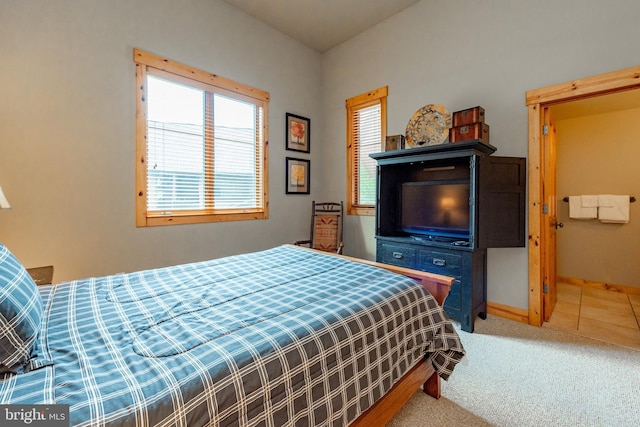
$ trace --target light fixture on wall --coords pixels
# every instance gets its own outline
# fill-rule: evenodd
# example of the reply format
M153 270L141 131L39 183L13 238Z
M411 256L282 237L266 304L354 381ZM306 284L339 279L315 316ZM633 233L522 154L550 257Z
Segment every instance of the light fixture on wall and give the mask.
M11 207L4 194L0 185L0 209L11 209Z

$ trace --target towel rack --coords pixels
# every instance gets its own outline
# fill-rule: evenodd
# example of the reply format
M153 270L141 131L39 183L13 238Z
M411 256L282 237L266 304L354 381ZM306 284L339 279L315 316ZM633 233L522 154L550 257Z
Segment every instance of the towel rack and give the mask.
M636 202L636 198L634 196L630 196L630 201L631 203ZM568 202L569 201L569 197L564 197L562 200L565 202Z

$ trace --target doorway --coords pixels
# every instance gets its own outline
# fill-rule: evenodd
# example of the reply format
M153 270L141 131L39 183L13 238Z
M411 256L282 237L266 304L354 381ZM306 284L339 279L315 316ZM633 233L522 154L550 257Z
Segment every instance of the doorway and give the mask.
M529 324L539 326L550 317L556 299L555 274L556 261L555 232L557 228L555 178L555 142L551 112L551 106L574 101L599 97L617 92L640 88L640 66L533 90L526 92L526 103L528 110L528 199L529 216L528 220L529 276Z

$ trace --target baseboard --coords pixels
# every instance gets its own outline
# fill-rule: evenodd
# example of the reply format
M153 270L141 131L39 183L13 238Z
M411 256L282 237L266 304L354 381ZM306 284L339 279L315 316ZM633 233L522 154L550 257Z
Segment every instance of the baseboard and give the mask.
M583 287L600 289L617 292L625 294L634 295L640 295L640 287L635 287L613 284L602 282L592 281L584 279L573 278L561 276L557 276L556 282L563 282L568 284L575 285Z
M556 281L583 287L600 289L632 295L640 295L640 287L634 287L587 280L583 279L573 278L561 276L557 276ZM487 301L487 313L499 317L527 324L529 324L529 315L528 310L510 306L494 302Z
M487 304L487 314L493 315L511 320L526 324L529 324L529 315L528 310L510 306L494 302L489 301Z

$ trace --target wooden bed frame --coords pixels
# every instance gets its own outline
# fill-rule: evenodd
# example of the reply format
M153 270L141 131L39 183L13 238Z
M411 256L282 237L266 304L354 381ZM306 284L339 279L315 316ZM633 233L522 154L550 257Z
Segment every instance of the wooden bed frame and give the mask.
M440 378L435 371L429 359L424 359L409 371L376 403L353 422L350 426L372 427L386 425L422 385L424 392L437 399L441 397ZM415 270L337 254L329 254L353 261L375 266L418 280L434 297L439 305L443 305L446 298L455 279L450 277ZM320 252L316 250L297 246L302 249Z

